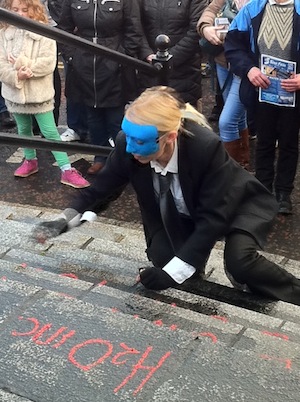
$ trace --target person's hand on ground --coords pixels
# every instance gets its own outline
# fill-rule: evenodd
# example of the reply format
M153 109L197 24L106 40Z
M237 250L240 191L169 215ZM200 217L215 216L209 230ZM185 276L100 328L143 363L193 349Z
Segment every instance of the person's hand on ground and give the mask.
M147 267L143 268L139 268L139 279L142 284L148 289L157 290L161 290L178 285L166 272L158 268L152 267Z
M66 219L60 218L60 219L49 221L42 222L36 226L34 228L32 232L32 238L38 242L39 243L43 243L48 239L54 237L55 237L68 230L68 223Z

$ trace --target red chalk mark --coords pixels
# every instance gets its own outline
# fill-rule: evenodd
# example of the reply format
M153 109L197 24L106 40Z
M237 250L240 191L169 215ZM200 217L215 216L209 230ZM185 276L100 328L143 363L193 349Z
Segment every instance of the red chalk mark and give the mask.
M126 359L118 362L119 361L117 361L119 357L124 356L130 354L137 354L141 353L137 350L129 347L124 343L120 343L120 346L125 350L124 352L120 352L115 355L112 359L111 362L116 365L118 365L125 364L127 360Z
M141 358L133 368L132 372L125 378L119 386L114 389L115 394L116 393L123 387L127 384L129 380L133 378L139 370L148 370L149 372L147 375L137 388L134 390L133 395L136 395L143 387L149 380L158 369L162 366L165 361L171 354L171 352L168 352L161 358L156 366L144 366L143 364L146 359L151 351L152 351L153 347L149 346L143 354Z
M27 266L27 264L26 263L23 263L19 264L19 267L24 268L28 267Z
M4 277L1 277L2 282L3 281L7 281L7 277L6 276L2 276Z
M212 318L220 320L224 322L228 322L228 319L226 317L215 315L211 315L211 319Z
M75 330L72 330L66 334L63 335L60 341L56 343L53 346L52 344L52 348L57 348L59 347L66 342L66 340L72 337L76 332Z
M284 334L278 333L274 333L267 331L262 331L263 334L266 335L280 338L281 339L288 341L289 340L289 336L288 336Z
M139 315L134 315L133 317L136 319L140 318L139 317Z
M26 320L33 323L34 324L33 329L27 332L23 332L12 331L12 335L15 336L25 336L32 335L38 330L39 326L40 325L38 320L37 319L32 317L28 318L25 318L25 319L21 316L19 316L18 319L21 320Z
M163 324L162 320L157 320L153 322L156 326L163 326Z
M285 369L291 370L292 366L292 360L287 358L280 358L274 357L267 355L260 355L261 358L267 360L274 360L280 362L285 363Z
M102 281L97 285L100 287L104 286L108 283L106 282L108 281L104 280Z
M41 345L47 345L49 344L58 338L64 331L68 330L68 328L66 327L62 327L58 329L55 333L45 340L41 341L39 338L52 327L52 324L45 324L32 338L32 339L36 344ZM58 342L51 346L54 348L57 348L63 344L68 339L74 335L76 331L72 330L66 334L62 335L62 339Z
M177 307L176 303L171 303L172 308L173 307Z
M207 332L202 332L197 335L201 336L206 337L212 338L211 339L213 343L217 343L218 339L217 338L213 333Z
M104 362L113 352L113 346L111 342L101 339L89 339L71 348L68 355L69 362L81 370L87 371ZM40 338L53 327L52 326L51 322L40 327L40 322L34 317L26 318L20 315L17 319L27 321L33 326L29 331L25 332L12 331L12 335L17 336L32 336L32 341L39 345L52 345L53 348L57 348L63 344L76 333L75 329L65 333L68 329L67 327L61 327L46 339L42 341ZM171 354L170 351L164 354L155 366L143 365L153 347L149 345L136 364L133 365L130 373L114 391L116 393L123 387L136 375L139 370L145 370L149 372L137 388L134 390L133 395L137 394L164 363ZM85 347L97 344L106 346L106 351L96 360L88 364L83 364L75 358L76 353ZM125 343L120 343L120 347L124 350L112 357L111 363L118 366L128 363L129 357L130 356L140 354L139 351L126 345ZM55 343L51 344L60 337L62 338ZM126 355L128 358L122 358Z
M44 325L32 338L33 341L38 344L44 344L43 342L38 340L43 334L45 332L49 330L52 326L53 325L49 323L49 324Z
M111 311L114 313L118 312L119 310L119 309L114 307L110 309L112 310Z
M84 371L87 371L100 364L112 353L113 349L113 345L108 341L101 339L91 339L89 340L83 342L83 343L75 345L70 351L68 357L69 361L74 365L80 369ZM96 361L86 365L84 365L80 363L76 360L74 356L80 349L92 344L99 344L107 346L107 351L99 358Z
M59 293L59 295L65 297L65 298L69 298L73 299L75 297L65 293Z
M175 330L179 327L175 324L172 324L169 328L172 330Z
M62 273L64 274L60 274L59 276L68 277L74 279L78 279L78 276L72 273Z

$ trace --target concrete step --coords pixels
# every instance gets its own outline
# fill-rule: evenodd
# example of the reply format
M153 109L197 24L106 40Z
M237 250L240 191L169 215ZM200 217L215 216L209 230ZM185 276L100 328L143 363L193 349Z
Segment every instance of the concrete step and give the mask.
M222 243L218 243L213 251L207 267L208 278L193 285L154 293L134 284L138 267L147 263L141 251L144 246L142 227L99 218L94 224L84 225L42 245L30 241L30 234L34 224L59 212L12 205L0 205L1 226L0 237L0 387L4 401L33 401L42 402L68 400L72 402L99 401L213 401L235 400L248 401L295 401L298 397L299 360L300 354L299 307L284 302L270 302L232 289L222 270ZM270 256L281 261L292 269L297 269L297 262L286 261L279 256Z
M11 270L15 265L18 273L30 272L29 267L39 270L44 270L88 281L95 286L100 283L106 283L112 288L128 291L131 295L137 272L139 267L148 264L143 251L145 247L143 233L140 226L126 223L99 218L97 223L83 225L42 245L38 245L30 240L32 225L45 219L52 219L58 212L14 205L4 206L1 216L5 218L2 223L0 257L0 267L5 267L8 261ZM222 243L218 243L212 253L207 266L207 280L181 287L181 289L169 289L163 292L148 292L141 285L136 289L149 299L159 297L162 302L169 305L176 302L177 306L182 306L185 310L197 312L209 316L219 316L222 320L248 328L279 334L296 342L300 339L299 321L300 307L281 302L271 302L234 290L223 272L222 253ZM285 266L289 267L291 271L296 271L300 263L295 261L285 261ZM267 255L277 261L284 261L282 257ZM37 274L36 281L41 279Z
M272 401L296 401L298 396L299 360L299 344L286 339L225 321L216 316L210 317L159 301L146 299L143 294L124 292L106 285L96 286L83 281L62 277L50 272L38 271L28 267L20 274L10 266L1 269L0 296L1 315L0 330L0 387L10 393L2 400L46 402L65 400L74 402L91 401L164 401L177 400L196 401L253 400ZM63 288L67 293L48 290L44 285L53 281L56 288ZM27 275L32 279L41 275L40 286L24 280Z

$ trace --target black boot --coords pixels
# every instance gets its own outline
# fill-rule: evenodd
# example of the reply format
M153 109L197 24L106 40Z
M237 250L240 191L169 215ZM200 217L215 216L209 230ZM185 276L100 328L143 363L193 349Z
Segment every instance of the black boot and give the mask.
M1 113L0 114L0 127L3 128L14 128L16 125L15 121L11 115L8 111L6 111Z
M291 200L290 195L289 193L281 192L276 192L276 198L279 204L279 208L278 213L280 214L287 215L292 214L292 204Z

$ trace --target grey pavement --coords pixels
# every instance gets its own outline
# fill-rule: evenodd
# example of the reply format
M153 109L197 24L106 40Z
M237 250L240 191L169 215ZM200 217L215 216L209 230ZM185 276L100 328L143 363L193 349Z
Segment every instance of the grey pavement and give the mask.
M148 291L135 283L138 267L148 265L144 251L145 247L142 227L138 224L98 217L96 222L88 223L43 244L36 244L31 238L32 227L42 220L52 218L58 214L57 210L0 202L0 401L17 402L86 402L142 401L171 402L184 402L255 401L264 402L299 401L300 347L300 307L286 303L267 300L234 290L223 272L222 254L223 242L217 243L207 264L206 277L182 287L159 292ZM278 255L264 253L293 273L300 272L300 262Z

